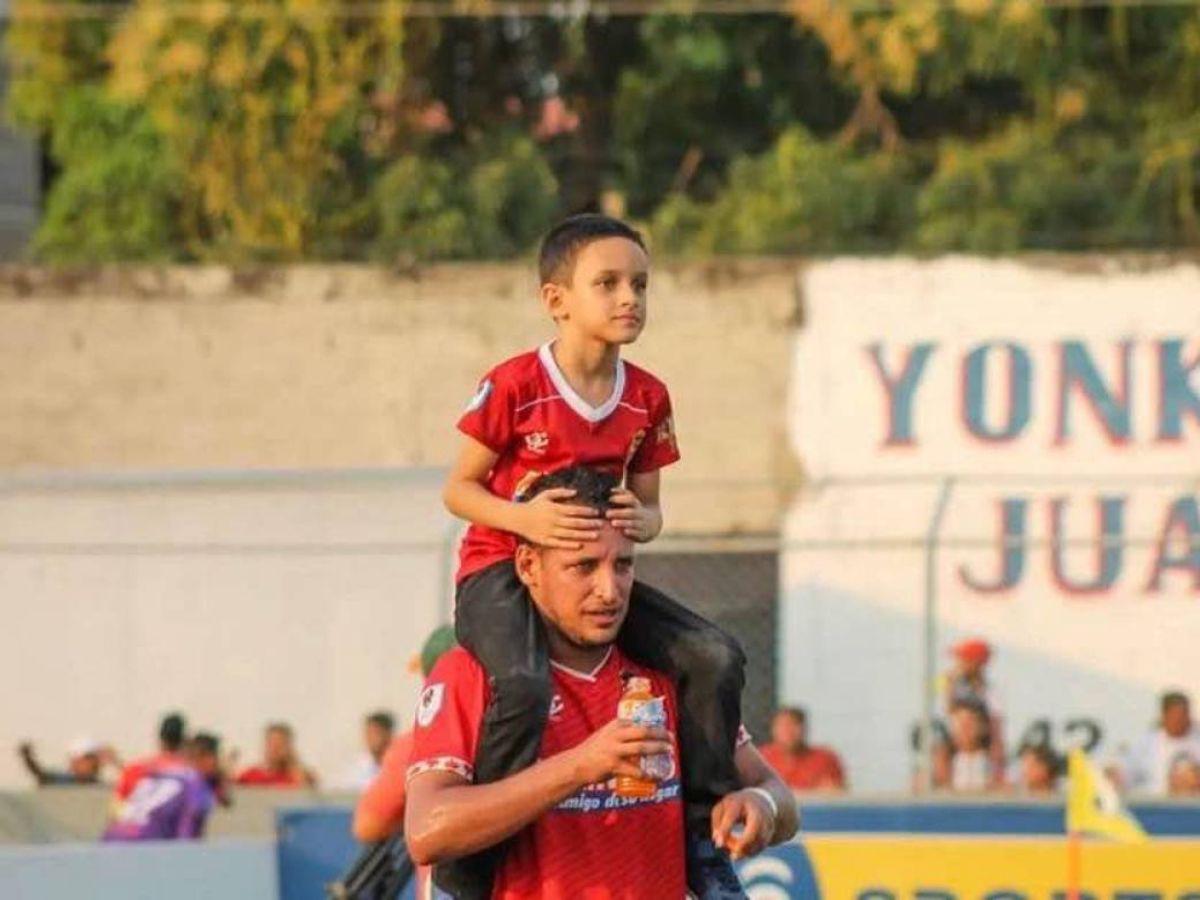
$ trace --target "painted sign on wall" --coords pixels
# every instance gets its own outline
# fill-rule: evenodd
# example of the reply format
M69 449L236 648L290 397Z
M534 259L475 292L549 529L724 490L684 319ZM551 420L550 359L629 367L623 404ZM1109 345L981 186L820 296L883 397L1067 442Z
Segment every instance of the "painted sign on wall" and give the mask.
M1131 271L1101 260L1062 269L1028 263L953 258L939 261L842 260L816 265L805 274L805 325L798 335L788 419L793 445L813 485L795 504L786 526L782 651L784 698L812 706L817 737L846 747L859 786L892 789L906 785L912 762L906 735L921 706L925 547L940 498L946 501L933 570L941 651L958 636L980 633L998 647L993 673L1013 738L1024 722L1043 717L1060 724L1084 715L1104 723L1107 753L1136 737L1155 715L1155 692L1174 685L1200 693L1200 665L1185 636L1200 627L1200 268L1190 265Z

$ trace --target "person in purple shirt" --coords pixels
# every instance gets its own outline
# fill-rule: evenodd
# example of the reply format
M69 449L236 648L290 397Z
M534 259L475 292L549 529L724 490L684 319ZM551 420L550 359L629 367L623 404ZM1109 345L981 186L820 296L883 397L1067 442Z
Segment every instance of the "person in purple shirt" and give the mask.
M102 838L105 842L120 842L195 839L202 837L206 820L216 801L215 788L219 778L219 739L210 734L198 733L188 743L185 763L167 763L147 773L138 783L132 794L121 804L114 819L107 828Z

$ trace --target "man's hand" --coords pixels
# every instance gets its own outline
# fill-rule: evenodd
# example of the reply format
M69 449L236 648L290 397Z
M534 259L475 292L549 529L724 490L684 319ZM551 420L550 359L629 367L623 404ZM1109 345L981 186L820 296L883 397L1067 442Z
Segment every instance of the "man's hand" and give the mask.
M775 815L767 802L754 791L742 790L727 795L714 807L711 818L714 842L718 848L726 849L734 861L759 854L770 842L776 827ZM738 825L743 826L738 834L733 833Z
M640 763L641 757L671 752L670 734L664 729L641 726L617 719L610 722L594 733L586 740L568 752L573 754L573 769L582 785L605 781L613 776L648 777L642 771Z
M544 491L526 503L517 504L520 528L518 533L537 546L569 550L582 549L583 542L595 539L599 533L598 513L589 507L569 504L568 500L577 494L575 490L568 488L555 488Z
M645 505L633 491L625 488L617 488L610 495L610 502L613 506L605 513L609 522L633 541L643 543L652 540L661 530L661 515L656 507Z

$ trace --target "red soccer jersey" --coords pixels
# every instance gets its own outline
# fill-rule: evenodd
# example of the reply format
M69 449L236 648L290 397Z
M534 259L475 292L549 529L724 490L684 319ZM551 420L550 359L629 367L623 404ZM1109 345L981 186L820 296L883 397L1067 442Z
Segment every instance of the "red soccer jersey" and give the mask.
M650 798L635 800L616 796L613 781L588 785L560 803L518 834L497 875L492 898L511 900L627 900L652 897L658 900L678 900L685 896L684 829L676 747L673 752L674 772ZM452 771L471 781L483 718L490 696L487 673L468 651L457 647L443 656L428 678L417 713L409 780L431 770ZM543 759L569 749L615 718L626 674L650 677L653 694L666 697L667 727L675 743L677 715L675 689L668 678L629 661L615 647L593 673L581 674L552 663L554 693L539 755Z
M651 472L679 460L668 391L663 383L637 366L618 360L614 392L602 406L593 407L572 389L556 364L549 344L501 363L484 377L457 427L499 455L486 481L486 487L499 498L516 499L540 475L577 464L602 469L624 477L626 472ZM509 533L472 523L461 545L458 581L498 561L514 556L517 539Z

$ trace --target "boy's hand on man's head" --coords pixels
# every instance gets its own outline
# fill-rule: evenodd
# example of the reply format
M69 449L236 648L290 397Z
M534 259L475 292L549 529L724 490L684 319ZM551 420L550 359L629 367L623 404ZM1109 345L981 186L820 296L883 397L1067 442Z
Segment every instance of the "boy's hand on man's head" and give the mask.
M607 519L619 530L634 542L647 542L656 537L661 528L661 515L657 508L645 505L634 492L626 488L616 488L610 496L610 503L614 505L606 512Z
M577 550L582 548L583 542L594 540L599 534L598 512L590 507L567 502L577 493L571 488L552 488L541 493L527 502L516 505L520 521L519 533L533 544L556 549Z

